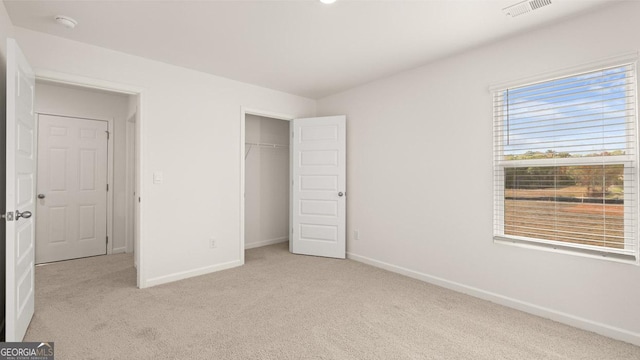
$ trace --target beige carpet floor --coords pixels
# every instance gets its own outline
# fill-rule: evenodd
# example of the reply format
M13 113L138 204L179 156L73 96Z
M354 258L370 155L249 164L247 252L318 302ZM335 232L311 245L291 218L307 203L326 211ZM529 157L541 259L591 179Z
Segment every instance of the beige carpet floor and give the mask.
M36 312L25 341L55 341L56 359L433 359L640 359L640 347L617 341L349 260L340 260L290 255L284 243L246 251L246 266L143 290L135 289L135 272L130 255L114 255L69 261L38 267L36 271Z

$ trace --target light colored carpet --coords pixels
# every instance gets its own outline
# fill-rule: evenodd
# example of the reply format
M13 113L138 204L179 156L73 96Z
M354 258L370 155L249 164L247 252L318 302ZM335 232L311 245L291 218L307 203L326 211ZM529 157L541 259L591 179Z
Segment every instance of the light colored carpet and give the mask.
M246 266L143 290L135 289L135 272L130 255L116 255L76 260L38 267L36 271L36 312L25 341L55 341L56 359L408 359L640 359L640 347L610 339L349 260L337 260L288 254L285 243L246 251Z

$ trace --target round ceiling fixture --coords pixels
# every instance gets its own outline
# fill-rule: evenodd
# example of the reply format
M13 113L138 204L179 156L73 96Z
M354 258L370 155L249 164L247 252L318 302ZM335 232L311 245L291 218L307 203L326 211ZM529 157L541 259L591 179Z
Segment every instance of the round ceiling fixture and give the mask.
M337 0L320 0L321 3L326 4L331 4L335 2Z
M78 22L74 19L67 16L66 16L59 15L55 17L56 22L70 29L74 29Z

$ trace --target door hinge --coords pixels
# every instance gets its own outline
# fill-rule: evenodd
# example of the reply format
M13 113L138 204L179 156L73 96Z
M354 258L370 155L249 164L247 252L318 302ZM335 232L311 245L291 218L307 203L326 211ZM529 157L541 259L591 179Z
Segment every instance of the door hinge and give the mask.
M109 184L106 184L106 191L109 191Z
M110 132L109 131L105 131L107 135L107 139L111 138L110 137Z
M108 239L109 239L107 235L106 237L106 243L108 246Z

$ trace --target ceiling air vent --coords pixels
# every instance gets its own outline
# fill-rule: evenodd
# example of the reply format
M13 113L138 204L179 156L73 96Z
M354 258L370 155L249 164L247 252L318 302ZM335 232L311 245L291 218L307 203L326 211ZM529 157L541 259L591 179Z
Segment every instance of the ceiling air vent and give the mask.
M516 17L539 9L546 6L551 5L551 0L526 0L510 6L503 9L503 12L507 15L512 17Z

